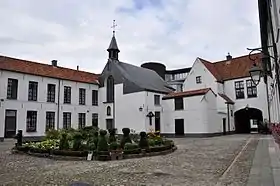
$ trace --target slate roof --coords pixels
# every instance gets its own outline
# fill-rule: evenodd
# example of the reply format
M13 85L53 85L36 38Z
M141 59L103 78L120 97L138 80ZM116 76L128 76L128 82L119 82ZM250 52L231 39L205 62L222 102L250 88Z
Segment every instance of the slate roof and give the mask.
M233 102L227 95L220 93L217 94L225 100L225 103L232 104L234 104L234 100Z
M61 67L57 66L57 67L51 65L40 63L25 60L8 57L4 56L0 56L0 70L4 70L33 75L61 79L79 82L95 84L98 84L98 75L92 73Z
M115 64L119 69L124 77L139 87L148 91L152 91L165 93L169 93L173 91L174 89L169 86L155 71L149 69L136 66L126 63L118 61L114 61Z
M219 82L234 79L248 77L250 76L249 71L253 64L253 61L249 59L248 55L244 56L242 56L235 58L230 59L232 60L225 60L212 63L204 59L199 58L200 60L205 66L212 74L217 80ZM262 53L252 54L252 58L256 59L256 63L261 69L261 54Z
M107 48L108 52L110 50L115 50L120 51L118 47L116 39L114 35L113 36L110 43L108 50Z
M176 98L187 97L202 95L205 95L208 91L212 91L214 95L216 95L212 90L211 88L203 88L205 89L200 89L187 91L179 92L174 92L167 95L162 98L163 100Z

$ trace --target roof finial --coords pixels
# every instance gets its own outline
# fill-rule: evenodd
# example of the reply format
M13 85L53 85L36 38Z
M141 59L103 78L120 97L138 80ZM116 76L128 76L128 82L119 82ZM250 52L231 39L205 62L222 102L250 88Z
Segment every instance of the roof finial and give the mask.
M115 35L115 29L117 25L116 26L115 20L113 20L113 24L111 28L113 28L113 35Z

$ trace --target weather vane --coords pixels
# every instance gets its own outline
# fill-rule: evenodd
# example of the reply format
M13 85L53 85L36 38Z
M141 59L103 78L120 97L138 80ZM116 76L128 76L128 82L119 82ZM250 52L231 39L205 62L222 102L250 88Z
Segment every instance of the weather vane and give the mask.
M113 35L115 35L115 29L117 25L116 26L115 20L113 20L113 24L111 28L113 28Z

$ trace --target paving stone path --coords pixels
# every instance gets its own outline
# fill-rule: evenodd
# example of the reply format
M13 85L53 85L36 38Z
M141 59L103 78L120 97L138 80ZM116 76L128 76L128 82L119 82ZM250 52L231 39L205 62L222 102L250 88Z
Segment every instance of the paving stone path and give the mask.
M107 162L87 161L58 161L42 158L38 158L25 155L21 155L11 154L9 150L10 146L8 142L0 143L0 185L41 185L57 185L61 186L66 185L94 185L99 186L103 185L120 186L148 185L155 186L159 185L186 186L216 186L217 184L224 185L236 185L241 186L246 185L255 150L258 143L259 135L231 135L227 136L208 138L182 138L174 139L178 146L178 150L171 154L160 156ZM239 154L238 159L234 158ZM227 170L230 165L231 169Z

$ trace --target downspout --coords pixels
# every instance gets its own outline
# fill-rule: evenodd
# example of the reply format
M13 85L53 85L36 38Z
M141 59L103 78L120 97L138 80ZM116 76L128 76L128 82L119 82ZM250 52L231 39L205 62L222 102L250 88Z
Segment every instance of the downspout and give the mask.
M58 97L57 112L57 131L59 128L59 123L60 119L59 121L60 115L60 92L61 86L60 88L61 83L61 79L59 79L58 86Z
M229 103L225 103L227 104L227 108L228 122L228 131L230 134L230 114Z
M267 97L266 95L267 99L267 103L268 115L268 120L270 124L271 122L270 108L269 97L268 85L266 82L266 91Z

